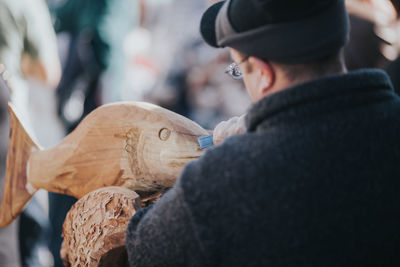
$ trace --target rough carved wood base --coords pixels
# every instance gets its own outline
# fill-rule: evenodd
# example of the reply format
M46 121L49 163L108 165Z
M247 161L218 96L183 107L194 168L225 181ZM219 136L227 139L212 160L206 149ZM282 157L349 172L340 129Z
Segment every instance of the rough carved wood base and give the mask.
M125 247L125 232L131 217L141 206L141 201L138 194L133 191L120 187L106 187L89 193L77 201L68 213L64 222L63 229L63 235L64 239L61 250L61 255L65 266L125 266L127 262Z

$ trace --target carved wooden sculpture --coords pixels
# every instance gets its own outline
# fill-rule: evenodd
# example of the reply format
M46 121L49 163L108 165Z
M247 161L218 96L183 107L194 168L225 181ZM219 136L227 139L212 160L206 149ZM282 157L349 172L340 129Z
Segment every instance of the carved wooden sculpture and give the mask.
M73 132L69 135L56 147L43 151L26 132L12 107L9 105L10 117L10 140L7 160L6 179L0 213L0 226L6 226L20 213L27 202L38 189L45 189L49 191L74 196L79 198L96 189L107 186L122 186L136 191L139 195L159 191L172 186L175 180L186 163L199 157L202 153L197 141L198 137L208 135L208 132L192 121L175 113L151 104L135 102L104 105L88 115Z
M130 218L140 207L140 201L139 197L134 191L121 187L105 187L92 192L77 201L68 213L64 222L63 229L63 234L64 240L62 244L61 255L65 266L94 266L121 267L126 265L125 234Z

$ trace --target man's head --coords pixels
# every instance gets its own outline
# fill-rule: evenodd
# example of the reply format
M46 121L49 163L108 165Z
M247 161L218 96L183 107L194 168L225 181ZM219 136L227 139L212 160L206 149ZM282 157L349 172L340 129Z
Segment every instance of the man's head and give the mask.
M213 5L204 13L201 24L201 33L208 44L215 47L230 47L233 60L238 63L244 60L240 65L246 86L253 100L258 100L267 94L286 88L297 83L321 77L328 74L342 72L344 68L341 58L341 49L348 40L348 19L343 0L228 0Z

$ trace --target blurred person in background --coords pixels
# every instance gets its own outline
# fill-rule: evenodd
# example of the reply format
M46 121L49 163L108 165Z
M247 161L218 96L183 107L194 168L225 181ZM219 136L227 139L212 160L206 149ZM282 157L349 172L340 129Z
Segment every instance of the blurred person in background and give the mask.
M399 47L398 42L399 38L395 29L397 22L397 11L390 0L346 0L346 6L349 13L351 29L350 30L350 40L345 49L345 58L346 64L349 70L365 68L384 68L397 57Z
M87 114L105 102L109 102L121 100L121 88L125 85L123 44L126 36L139 19L138 4L136 0L68 0L52 4L52 10L55 17L55 29L59 36L64 36L59 41L68 42L67 51L63 65L63 73L60 83L57 88L58 114L63 123L67 134L71 132ZM53 193L49 193L49 214L53 232L51 238L50 249L53 255L55 267L63 266L60 256L62 226L67 212L77 199L71 197Z
M397 53L397 58L392 62L385 68L391 78L394 87L397 93L400 95L400 53ZM398 0L391 0L391 1L393 5L396 10L396 16L397 20L393 30L394 34L397 38L396 43L398 50L400 50L400 22L399 18L400 14L400 1Z
M131 42L127 47L128 52L131 56L129 71L131 74L129 80L130 87L124 95L124 100L149 101L164 106L174 107L174 102L181 102L179 90L166 84L167 77L169 72L182 67L179 62L184 61L175 58L183 56L182 50L184 45L188 42L192 41L194 36L198 36L197 28L195 24L196 18L199 18L201 8L204 7L204 1L166 0L143 0L143 11L141 27L136 29L130 37Z
M396 0L347 0L346 3L350 18L351 29L350 34L350 40L348 44L345 48L345 59L348 69L351 70L366 68L378 68L387 70L397 93L400 93L400 78L399 80L400 62L399 56L400 48L400 32L399 15L400 1Z
M0 0L0 65L5 69L9 84L12 89L11 101L24 119L24 124L33 134L32 108L30 100L30 82L36 82L54 88L59 81L61 71L57 51L55 35L46 4L43 0ZM20 220L12 223L9 227L0 229L0 266L19 266L20 262L24 266L35 266L44 265L50 261L42 262L38 254L38 246L44 246L43 233L48 226L46 219L47 217L41 205L35 199L26 208L22 214ZM0 175L2 188L4 181L6 152L7 153L8 134L2 134L1 138ZM6 111L8 93L3 91L1 95L2 110L1 114L1 131L8 131L8 115ZM18 243L18 230L20 231ZM3 86L1 90L5 90Z

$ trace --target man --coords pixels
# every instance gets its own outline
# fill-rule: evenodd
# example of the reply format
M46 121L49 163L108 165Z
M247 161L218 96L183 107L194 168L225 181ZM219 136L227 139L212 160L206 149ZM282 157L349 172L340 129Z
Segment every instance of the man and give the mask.
M226 139L223 143L207 151L204 156L186 166L173 188L152 207L138 212L132 219L127 231L127 247L130 266L400 266L400 234L398 230L400 199L397 189L400 185L400 143L397 138L400 128L400 99L393 91L387 75L382 71L369 70L346 73L340 51L347 41L348 29L347 14L342 0L309 0L305 1L285 0L229 0L212 6L205 12L201 24L202 35L209 44L217 47L230 46L234 64L230 68L230 74L236 78L243 77L247 89L254 103L245 117L247 132Z

